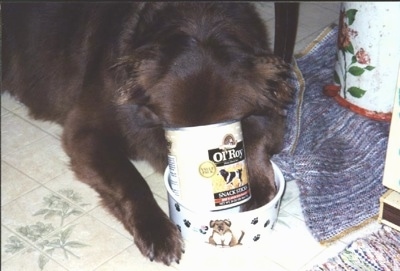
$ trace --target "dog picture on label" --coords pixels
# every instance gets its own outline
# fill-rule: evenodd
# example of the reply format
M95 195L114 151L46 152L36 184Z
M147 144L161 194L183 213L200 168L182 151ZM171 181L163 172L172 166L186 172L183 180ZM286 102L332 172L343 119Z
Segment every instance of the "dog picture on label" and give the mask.
M245 233L242 231L235 233L231 228L232 224L230 220L225 219L223 220L211 220L210 223L210 228L212 232L209 238L209 244L211 244L217 246L225 247L226 246L232 247L233 246L239 245Z

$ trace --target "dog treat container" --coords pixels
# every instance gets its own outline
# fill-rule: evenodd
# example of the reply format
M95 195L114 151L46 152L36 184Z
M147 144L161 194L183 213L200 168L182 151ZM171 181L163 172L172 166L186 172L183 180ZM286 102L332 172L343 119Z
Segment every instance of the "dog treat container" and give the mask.
M218 210L228 208L242 204L250 199L251 195L246 164L245 153L241 125L240 121L232 121L223 123L201 126L178 128L165 128L165 134L168 144L169 153L168 157L168 161L170 173L170 185L172 190L177 197L188 205L195 209L204 210Z
M256 245L269 243L272 230L278 218L279 210L285 187L285 181L282 173L278 166L271 161L274 172L274 177L277 193L271 201L261 207L248 211L240 212L240 206L236 206L231 208L216 211L198 210L191 209L175 195L170 186L170 174L168 166L164 174L164 181L168 193L169 215L171 219L177 226L181 233L183 238L193 244L206 244L221 248L228 248L240 245L252 247Z

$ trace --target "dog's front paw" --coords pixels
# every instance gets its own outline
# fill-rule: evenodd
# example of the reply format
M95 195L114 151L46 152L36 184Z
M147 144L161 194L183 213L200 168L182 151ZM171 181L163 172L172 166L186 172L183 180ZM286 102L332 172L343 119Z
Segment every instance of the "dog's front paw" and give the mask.
M252 183L254 184L251 184L251 190L252 196L250 200L246 202L241 205L241 212L253 210L255 209L263 206L272 200L275 196L277 192L275 187L273 186L267 185L267 183L263 183L263 185L260 185L256 183Z
M146 216L142 216L140 221L135 222L136 228L134 238L135 243L143 255L147 257L152 261L161 262L167 265L169 265L174 262L179 263L181 257L184 252L184 244L179 230L176 225L173 224L164 213L160 214L148 214Z

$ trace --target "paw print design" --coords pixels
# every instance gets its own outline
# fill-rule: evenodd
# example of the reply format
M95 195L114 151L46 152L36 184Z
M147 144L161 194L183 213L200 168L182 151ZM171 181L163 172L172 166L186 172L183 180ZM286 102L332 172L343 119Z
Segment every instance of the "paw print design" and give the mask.
M190 221L189 221L185 219L184 218L184 222L185 226L189 228L191 225Z
M180 207L178 203L175 203L175 208L179 213L180 211Z
M200 229L200 233L205 234L206 234L209 228L207 227L209 226L202 226Z
M182 233L181 226L180 225L176 225L180 233L181 231Z
M258 217L257 217L253 219L251 223L251 224L256 225L258 222Z
M270 224L270 220L269 219L265 222L264 227L264 228L268 226Z
M275 205L275 209L277 209L280 203L280 201L278 200Z
M253 237L253 241L255 242L259 240L260 238L260 234L257 234L257 235Z

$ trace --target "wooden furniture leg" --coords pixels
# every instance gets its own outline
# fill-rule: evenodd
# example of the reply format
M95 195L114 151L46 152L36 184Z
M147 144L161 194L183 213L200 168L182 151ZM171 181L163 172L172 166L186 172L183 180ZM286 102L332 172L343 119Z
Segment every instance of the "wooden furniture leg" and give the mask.
M274 54L275 54L283 58L287 63L291 63L294 51L294 47L296 38L298 22L299 10L299 3L291 2L277 2L274 4L275 8L275 33L274 50Z

